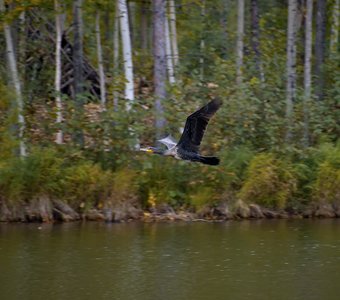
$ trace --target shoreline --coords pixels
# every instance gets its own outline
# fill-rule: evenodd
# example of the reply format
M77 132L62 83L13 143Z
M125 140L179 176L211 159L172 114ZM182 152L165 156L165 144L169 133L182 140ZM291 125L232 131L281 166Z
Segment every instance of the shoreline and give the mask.
M121 203L113 207L108 206L101 208L92 208L85 210L80 209L76 210L69 205L59 200L50 201L48 198L41 197L29 203L8 204L0 199L0 223L53 223L83 221L94 221L112 223L117 223L138 221L146 223L159 222L222 222L231 220L272 219L311 219L334 218L340 218L340 205L336 205L327 203L316 203L312 204L300 211L271 209L265 208L253 203L249 204L239 201L231 205L226 202L222 202L213 206L205 206L199 209L189 208L185 208L175 209L167 204L161 204L147 209L143 209L139 206L125 203Z

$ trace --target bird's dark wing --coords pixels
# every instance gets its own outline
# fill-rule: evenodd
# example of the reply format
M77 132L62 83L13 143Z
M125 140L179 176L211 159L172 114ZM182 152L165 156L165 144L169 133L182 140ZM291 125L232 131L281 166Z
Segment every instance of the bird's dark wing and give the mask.
M210 119L220 107L222 103L220 99L214 99L206 105L197 111L192 114L187 118L184 130L182 135L178 143L178 147L192 152L198 152L204 133Z

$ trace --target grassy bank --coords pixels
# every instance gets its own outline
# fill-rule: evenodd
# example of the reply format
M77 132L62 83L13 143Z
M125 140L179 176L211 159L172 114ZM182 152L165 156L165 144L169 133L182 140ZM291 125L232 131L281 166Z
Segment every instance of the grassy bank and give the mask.
M77 152L64 147L56 148L36 148L26 159L4 157L0 162L0 221L67 221L81 219L116 221L135 219L155 220L164 218L190 220L195 219L266 218L295 216L310 217L340 217L340 146L329 143L325 143L316 148L311 148L301 153L287 150L283 153L265 152L256 152L244 146L220 151L221 165L215 168L161 157L153 157L134 152L127 153L121 163L108 163L116 158L113 153L107 153L106 161L94 159L92 154L82 151Z

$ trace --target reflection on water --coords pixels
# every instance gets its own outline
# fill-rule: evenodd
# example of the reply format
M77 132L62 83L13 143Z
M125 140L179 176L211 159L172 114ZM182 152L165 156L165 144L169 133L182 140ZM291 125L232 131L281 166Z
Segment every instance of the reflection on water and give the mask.
M107 299L140 300L167 299L171 300L230 299L339 299L340 289L340 220L264 220L220 223L128 224L105 224L99 223L44 225L34 224L0 224L0 298L5 300L20 299Z

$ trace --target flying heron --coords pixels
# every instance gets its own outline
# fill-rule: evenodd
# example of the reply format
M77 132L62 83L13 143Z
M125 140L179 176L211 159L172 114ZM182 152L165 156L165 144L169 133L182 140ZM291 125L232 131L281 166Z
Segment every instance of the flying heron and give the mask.
M215 99L210 102L189 116L186 121L183 133L178 143L170 136L168 136L157 141L164 144L168 149L164 150L152 147L140 148L141 151L167 156L172 156L178 159L198 162L209 165L218 165L220 161L218 157L213 157L201 156L199 153L199 148L206 128L210 119L220 107L222 103L219 99Z

